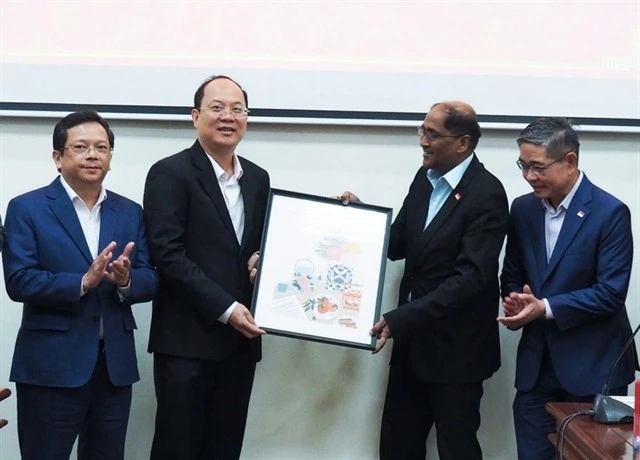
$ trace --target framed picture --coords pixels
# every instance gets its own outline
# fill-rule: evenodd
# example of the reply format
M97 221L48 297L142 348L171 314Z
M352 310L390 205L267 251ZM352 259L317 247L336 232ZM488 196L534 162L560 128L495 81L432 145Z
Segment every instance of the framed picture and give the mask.
M269 333L302 339L373 350L377 339L369 335L370 328L379 320L392 209L364 204L350 204L346 206L339 200L287 191L272 189L268 206L257 278L254 292L252 312L258 325Z

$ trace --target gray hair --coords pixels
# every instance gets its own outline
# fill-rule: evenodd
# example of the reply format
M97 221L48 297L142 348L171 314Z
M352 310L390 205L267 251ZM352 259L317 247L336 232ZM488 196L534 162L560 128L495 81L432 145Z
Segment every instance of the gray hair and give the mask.
M569 152L574 152L578 157L580 142L571 122L565 118L555 117L543 117L537 119L531 123L521 131L517 139L518 146L526 143L545 147L547 157L555 160L560 159Z

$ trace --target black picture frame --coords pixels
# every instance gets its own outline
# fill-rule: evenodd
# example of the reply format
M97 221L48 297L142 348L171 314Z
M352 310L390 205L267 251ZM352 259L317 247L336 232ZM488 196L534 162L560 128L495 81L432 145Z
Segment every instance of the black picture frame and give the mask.
M376 338L369 335L370 328L379 320L381 307L392 213L391 208L359 203L344 204L336 199L277 189L271 189L261 247L260 260L253 295L252 312L257 324L270 334L337 345L371 350L375 348Z

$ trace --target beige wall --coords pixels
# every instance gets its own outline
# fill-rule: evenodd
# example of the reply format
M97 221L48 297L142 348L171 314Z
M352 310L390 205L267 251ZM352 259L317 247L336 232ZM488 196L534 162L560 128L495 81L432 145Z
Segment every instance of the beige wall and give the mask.
M375 357L363 351L272 336L264 339L264 358L258 368L250 410L243 459L373 459L377 457L378 435L390 347ZM308 126L252 124L238 152L270 171L272 187L322 195L333 195L348 189L354 191L366 202L388 206L398 210L422 158L414 128L316 127ZM638 280L638 266L640 231L640 134L583 134L580 165L592 181L625 201L631 209L636 240L635 266L628 301L628 308L633 326L640 321L640 284ZM191 144L194 138L193 128L185 122L118 121L112 123L116 136L116 148L106 187L141 202L145 174L152 163ZM50 157L53 119L0 118L0 211L4 215L8 201L18 194L49 183L57 175ZM486 459L509 460L516 457L511 415L515 351L519 334L502 329L502 367L485 385L480 438ZM151 357L146 351L151 305L144 304L133 307L138 324L137 345L142 380L135 385L127 445L127 460L147 459L152 436L155 407ZM480 160L503 181L510 199L529 191L515 164L517 157L514 131L485 130L477 151ZM15 387L8 380L14 341L20 324L21 306L9 300L0 280L0 386ZM0 404L0 417L10 419L10 425L0 431L0 457L4 460L17 460L19 456L16 431L15 397ZM387 269L383 310L394 307L402 263L390 262ZM437 459L432 436L428 459Z

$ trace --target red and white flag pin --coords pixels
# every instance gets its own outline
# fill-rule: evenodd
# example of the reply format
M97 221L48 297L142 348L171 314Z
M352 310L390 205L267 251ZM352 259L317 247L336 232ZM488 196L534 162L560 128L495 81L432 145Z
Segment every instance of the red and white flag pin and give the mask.
M583 218L585 216L585 212L584 212L581 210L577 212L577 216L581 218Z
M455 199L459 201L462 197L462 196L459 192L454 195Z

